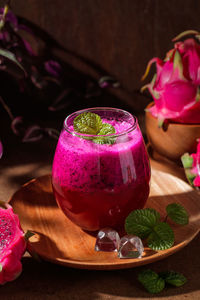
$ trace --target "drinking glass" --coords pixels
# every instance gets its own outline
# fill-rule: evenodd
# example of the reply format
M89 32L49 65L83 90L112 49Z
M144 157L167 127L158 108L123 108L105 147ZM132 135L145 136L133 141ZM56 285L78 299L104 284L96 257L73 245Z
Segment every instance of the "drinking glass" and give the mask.
M123 110L114 108L101 107L87 109L75 112L68 116L65 120L58 142L53 162L52 175L52 182L54 194L59 207L70 220L85 230L91 231L95 231L105 227L110 227L118 229L124 225L125 218L133 210L143 208L147 200L149 194L150 168L148 156L141 132L136 118L129 113ZM104 136L90 135L75 132L73 128L73 121L80 113L91 112L97 114L101 117L102 121L110 124L115 127L116 133Z

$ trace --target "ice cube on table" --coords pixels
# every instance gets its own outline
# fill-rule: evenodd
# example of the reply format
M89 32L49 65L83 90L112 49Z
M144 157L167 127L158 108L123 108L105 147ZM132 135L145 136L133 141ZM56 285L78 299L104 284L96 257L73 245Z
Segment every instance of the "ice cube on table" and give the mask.
M127 235L121 238L119 247L118 252L118 257L121 258L141 258L144 250L143 244L140 238L136 236L131 235Z
M96 240L95 249L97 251L105 251L109 252L118 251L120 240L120 238L118 232L111 228L103 228L98 232Z

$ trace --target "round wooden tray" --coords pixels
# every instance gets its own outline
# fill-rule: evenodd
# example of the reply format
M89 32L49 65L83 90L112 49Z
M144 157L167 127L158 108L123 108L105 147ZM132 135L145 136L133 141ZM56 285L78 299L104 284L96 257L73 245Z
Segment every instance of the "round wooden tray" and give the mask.
M173 247L167 250L155 252L146 247L142 259L119 259L116 252L109 253L105 252L97 252L94 250L95 242L95 237L83 231L69 220L66 217L58 207L52 193L51 180L51 176L47 175L33 180L24 185L21 189L14 194L10 201L15 211L20 216L21 225L24 231L31 230L36 233L30 240L29 245L34 252L44 259L55 263L76 268L89 269L117 269L128 268L147 264L164 258L178 251L185 246L196 236L199 231L200 225L200 197L196 191L192 189L189 185L179 178L159 170L152 168L151 190L149 198L147 202L147 207L151 207L157 209L164 218L165 214L165 208L169 203L174 202L181 203L187 210L190 216L188 225L182 226L172 225L175 233L175 243Z

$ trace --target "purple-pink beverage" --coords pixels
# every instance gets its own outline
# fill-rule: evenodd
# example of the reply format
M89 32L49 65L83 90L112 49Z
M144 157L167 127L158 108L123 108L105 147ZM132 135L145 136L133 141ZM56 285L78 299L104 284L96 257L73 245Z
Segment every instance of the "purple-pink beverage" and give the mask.
M124 221L126 217L132 210L144 207L149 194L150 171L148 158L142 135L136 120L131 114L122 110L107 108L95 108L77 112L71 115L65 120L63 129L60 135L54 158L52 174L52 179L54 194L58 204L68 218L85 230L94 231L104 227L120 228L124 225ZM101 116L103 122L109 123L115 127L116 134L109 137L112 143L98 144L91 140L85 139L79 134L74 135L73 126L73 121L76 116L85 111L94 112Z

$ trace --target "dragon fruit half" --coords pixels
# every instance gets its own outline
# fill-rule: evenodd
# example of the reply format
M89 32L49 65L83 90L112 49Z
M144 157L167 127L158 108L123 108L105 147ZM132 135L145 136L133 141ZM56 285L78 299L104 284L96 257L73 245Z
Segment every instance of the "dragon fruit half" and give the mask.
M0 284L3 284L9 281L16 279L20 274L22 270L22 265L20 261L23 254L24 254L26 247L26 242L23 231L21 229L18 216L14 213L12 207L7 204L3 204L1 201L0 216Z
M198 141L197 148L197 152L189 155L190 154L186 153L181 157L182 163L184 167L186 176L190 184L196 187L200 188L200 138Z
M157 118L160 127L166 119L171 120L177 123L198 124L200 123L200 45L192 37L182 42L178 42L174 44L174 48L167 53L165 59L154 58L148 63L146 71L142 79L145 79L149 72L151 66L155 61L157 72L153 77L152 81L141 89L143 91L146 87L151 94L155 102L155 103L149 110L153 116ZM173 41L175 41L189 34L194 34L198 39L199 35L199 32L189 30L176 37Z

